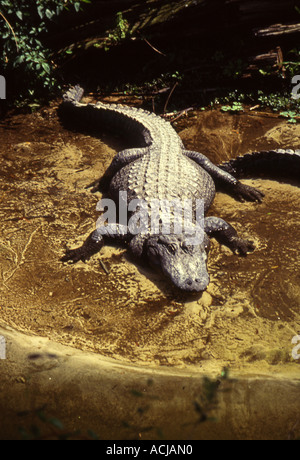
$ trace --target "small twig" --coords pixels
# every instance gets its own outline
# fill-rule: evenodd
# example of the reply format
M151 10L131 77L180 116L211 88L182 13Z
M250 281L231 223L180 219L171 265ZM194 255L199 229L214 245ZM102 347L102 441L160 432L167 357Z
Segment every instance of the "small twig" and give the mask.
M166 54L164 54L164 53L160 51L151 44L148 40L144 38L143 40L156 52L161 55L165 56L166 58Z
M0 10L0 14L8 25L10 29L11 30L14 37L17 49L18 52L19 50L18 41L14 31L11 25L7 19L6 18Z
M260 112L249 113L249 115L258 116L258 115L261 116L273 118L279 119L280 118L285 119L280 114L274 113L265 112L259 111ZM296 116L292 118L294 118L300 120L300 116Z
M106 273L107 274L109 274L109 271L101 259L99 259L99 262L101 266Z
M172 95L175 89L178 84L178 82L176 82L170 92L166 101L163 111L164 114L166 111L167 106Z
M249 110L252 111L259 108L261 106L258 104L252 107L251 106Z
M277 52L277 65L279 70L281 70L283 78L286 78L285 71L286 73L286 70L283 64L283 55L282 50L280 46L277 46L276 50Z
M154 114L155 112L155 104L154 97L150 98L152 99L152 110Z
M181 116L186 115L189 111L193 110L193 107L191 107L186 109L185 109L180 112L172 121L171 119L171 123L173 123L178 120Z

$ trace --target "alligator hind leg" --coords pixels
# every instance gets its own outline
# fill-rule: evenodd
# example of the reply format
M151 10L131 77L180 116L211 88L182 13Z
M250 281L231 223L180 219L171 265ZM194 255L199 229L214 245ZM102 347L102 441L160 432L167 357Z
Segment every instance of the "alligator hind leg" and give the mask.
M261 202L264 195L263 193L256 189L247 185L243 184L233 176L212 163L206 156L198 152L191 151L185 150L184 153L187 157L193 160L209 173L212 177L214 179L221 184L226 186L231 194L232 193L239 201L256 201Z
M217 217L208 217L204 219L204 227L205 233L214 238L220 243L225 245L230 248L232 252L237 253L244 256L249 252L254 251L254 246L253 242L243 239L239 237L236 231L232 226L222 219Z
M98 191L106 192L109 188L110 183L115 174L122 168L130 163L134 162L134 161L139 159L148 152L148 148L134 148L132 149L127 149L119 152L114 158L104 174L100 179L95 181L91 184L86 187L87 188L93 187L91 191L94 193Z

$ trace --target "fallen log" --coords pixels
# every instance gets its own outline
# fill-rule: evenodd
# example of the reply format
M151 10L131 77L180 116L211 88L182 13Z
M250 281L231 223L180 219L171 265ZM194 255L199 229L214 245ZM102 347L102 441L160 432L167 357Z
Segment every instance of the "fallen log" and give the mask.
M253 32L256 37L272 37L279 36L296 33L300 33L300 23L297 23L293 24L274 24L270 26L263 28L254 29Z

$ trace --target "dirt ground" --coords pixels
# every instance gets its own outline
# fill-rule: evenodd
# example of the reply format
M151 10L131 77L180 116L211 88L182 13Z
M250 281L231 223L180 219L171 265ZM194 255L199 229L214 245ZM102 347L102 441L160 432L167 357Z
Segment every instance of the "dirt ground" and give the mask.
M291 357L293 336L300 333L300 187L262 179L244 181L262 190L266 195L262 204L240 203L225 194L218 193L210 213L228 221L245 237L255 241L256 250L245 258L239 258L213 240L208 265L211 281L207 290L201 295L188 295L177 291L159 274L146 267L135 264L128 256L124 248L106 247L89 261L70 265L60 262L66 246L77 247L95 227L98 214L96 206L101 194L92 194L84 187L101 176L116 152L122 148L121 142L106 135L99 138L63 128L57 116L57 103L34 114L21 114L8 117L0 122L0 271L0 325L8 325L19 331L52 339L59 343L142 366L164 365L181 367L194 366L205 371L214 371L226 366L235 370L247 368L251 372L274 374L283 370L288 373L300 364ZM203 152L216 163L249 151L278 148L300 148L300 126L254 112L232 115L216 111L191 112L188 118L180 121L176 127L187 148ZM108 275L101 266L100 258L109 270Z

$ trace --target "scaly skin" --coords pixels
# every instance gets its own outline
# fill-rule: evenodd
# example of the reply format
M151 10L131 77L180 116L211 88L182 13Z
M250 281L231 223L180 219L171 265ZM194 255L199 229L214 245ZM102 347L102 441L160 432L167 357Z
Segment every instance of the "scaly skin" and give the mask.
M110 129L112 125L125 132L136 140L137 147L119 152L101 179L93 183L93 191L108 191L115 202L119 200L119 192L126 191L128 205L135 199L144 200L148 209L152 200L178 200L182 201L186 199L192 200L192 227L179 233L164 234L162 229L166 219L162 206L159 206L160 224L154 231L150 226L143 233L133 234L128 226L115 223L100 227L93 231L80 249L68 250L62 260L74 263L79 260L86 260L101 249L104 244L113 240L122 241L129 244L130 251L138 258L147 261L150 265L160 268L167 277L181 290L199 292L205 290L209 282L209 277L206 265L209 246L209 236L228 246L232 251L243 256L254 249L251 242L239 238L234 228L223 220L216 217L204 218L201 239L196 243L189 238L196 228L196 211L198 200L203 200L204 212L208 210L215 196L215 181L226 186L237 199L261 202L263 194L259 191L240 182L228 172L214 165L203 154L186 150L181 140L170 123L155 115L143 110L119 105L93 104L79 103L84 91L79 87L75 87L64 95L62 110L69 117L79 117L89 124L105 125ZM134 216L137 211L133 211L128 217Z

